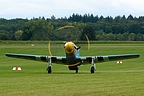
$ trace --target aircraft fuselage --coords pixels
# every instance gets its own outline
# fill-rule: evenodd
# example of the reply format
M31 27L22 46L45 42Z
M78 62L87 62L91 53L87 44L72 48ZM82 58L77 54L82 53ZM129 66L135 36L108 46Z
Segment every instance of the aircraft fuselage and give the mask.
M74 43L70 42L67 42L64 47L65 49L66 55L67 65L72 66L77 66L81 64L81 60L76 57L79 55L79 47L77 47Z

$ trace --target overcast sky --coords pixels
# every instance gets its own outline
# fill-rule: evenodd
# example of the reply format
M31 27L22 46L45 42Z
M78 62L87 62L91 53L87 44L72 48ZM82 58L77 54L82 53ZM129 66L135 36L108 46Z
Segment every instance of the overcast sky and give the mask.
M134 16L138 17L140 16L144 16L144 0L0 0L0 18L5 18L9 19L16 18L30 18L42 16L49 18L53 15L57 18L66 17L64 16L68 17L74 13L77 13L83 15L86 13L92 14L100 16L103 15L104 17L109 16L115 17L116 16L121 15L119 16L125 15L127 16L131 14Z

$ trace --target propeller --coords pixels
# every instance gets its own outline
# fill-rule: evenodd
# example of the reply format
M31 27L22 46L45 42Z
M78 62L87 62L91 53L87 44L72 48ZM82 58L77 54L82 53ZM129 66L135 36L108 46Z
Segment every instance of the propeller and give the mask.
M60 30L70 28L76 28L73 26L64 26L62 27L61 27L57 30ZM88 45L88 50L90 50L90 41L87 35L85 35Z
M48 51L50 56L53 56L51 50L51 46L50 48L51 44L49 39L48 46ZM62 27L61 27L57 30L60 30L68 28L76 28L73 26L64 26ZM85 35L88 45L88 50L90 50L90 41L87 35Z
M62 26L64 27L60 27L58 30L70 28L76 28L73 26Z
M50 56L53 56L51 50L51 44L49 39L48 46L48 52ZM62 27L61 27L57 30L60 30L70 28L74 28L74 26L64 26Z
M50 56L52 56L52 54L50 46L50 40L48 43L48 51Z
M88 44L88 51L90 48L90 41L87 35L84 36L86 37Z

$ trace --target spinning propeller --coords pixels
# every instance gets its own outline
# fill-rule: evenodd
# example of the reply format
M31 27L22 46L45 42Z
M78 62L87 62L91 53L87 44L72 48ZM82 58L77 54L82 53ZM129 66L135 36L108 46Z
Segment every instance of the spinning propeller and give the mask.
M48 51L50 56L52 56L52 54L50 46L50 40L48 43Z
M88 46L88 51L90 48L90 41L87 35L85 35L85 36L87 40Z
M51 44L49 40L48 45L48 52L50 56L53 56L51 50ZM64 26L62 27L61 27L57 30L60 30L70 28L76 28L73 26ZM88 46L87 44L88 47L88 50L90 50L90 41L87 35L85 35L87 42Z

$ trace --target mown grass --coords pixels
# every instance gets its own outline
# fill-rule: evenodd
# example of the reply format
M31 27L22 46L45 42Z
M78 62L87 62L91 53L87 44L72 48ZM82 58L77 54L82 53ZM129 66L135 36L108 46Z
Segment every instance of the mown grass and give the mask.
M68 70L67 66L60 65L56 64L53 64L53 73L51 74L47 74L45 70L47 66L47 63L33 61L10 58L9 58L3 55L6 53L13 52L11 53L41 54L48 55L47 48L37 48L36 46L32 48L0 48L0 95L3 96L20 96L18 95L25 96L143 96L144 92L144 80L144 58L144 49L142 44L138 47L133 47L134 45L130 46L126 46L126 44L120 44L123 46L119 46L121 47L115 45L109 44L110 47L105 46L105 45L93 47L89 50L88 51L86 47L82 48L81 49L81 55L109 55L113 54L132 53L138 53L142 56L141 57L136 59L128 60L123 61L123 64L116 64L116 61L112 62L99 63L97 64L97 68L94 74L90 74L90 65L81 66L78 74L77 74L73 71ZM51 49L53 53L53 55L64 55L64 51L62 47L58 48L58 47ZM22 69L22 71L12 71L12 67L14 67L15 66L20 66ZM40 45L40 44L37 46L47 46L47 44L44 44ZM31 45L27 45L25 46L29 46ZM7 45L4 44L3 46ZM17 45L20 46L20 44ZM96 45L91 45L94 46Z

